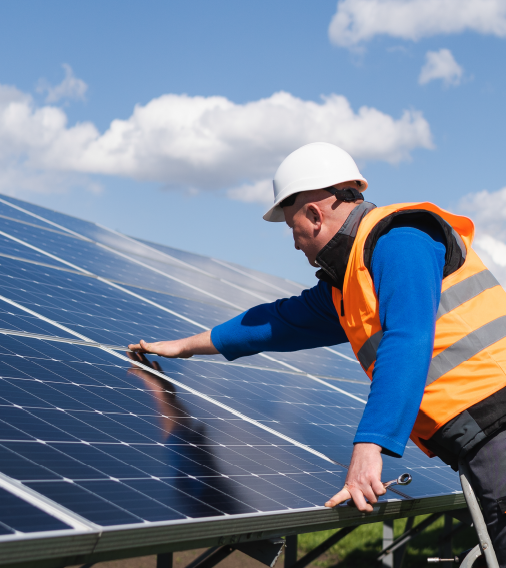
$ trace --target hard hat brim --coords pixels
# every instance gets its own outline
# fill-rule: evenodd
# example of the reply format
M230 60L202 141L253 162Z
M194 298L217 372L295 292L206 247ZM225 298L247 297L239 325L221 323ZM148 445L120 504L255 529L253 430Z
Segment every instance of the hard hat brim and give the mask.
M263 219L270 222L285 222L285 218L283 210L279 205L280 204L275 204L263 215Z

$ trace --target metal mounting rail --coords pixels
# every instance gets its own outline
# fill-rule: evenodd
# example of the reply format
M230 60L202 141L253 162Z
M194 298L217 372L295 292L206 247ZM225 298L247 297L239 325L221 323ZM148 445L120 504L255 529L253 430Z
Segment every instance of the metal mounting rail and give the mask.
M474 526L479 540L479 545L487 563L488 568L500 568L497 559L481 510L479 503L469 482L470 472L468 465L462 460L459 463L459 475L465 498L469 508L473 521ZM472 556L475 550L470 553L462 565L464 567L468 557ZM469 565L472 566L472 561Z

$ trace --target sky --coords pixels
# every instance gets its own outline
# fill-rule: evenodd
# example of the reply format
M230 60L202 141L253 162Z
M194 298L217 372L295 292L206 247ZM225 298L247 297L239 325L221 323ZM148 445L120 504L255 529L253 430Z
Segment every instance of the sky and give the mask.
M379 205L410 201L431 201L446 209L470 216L476 223L475 248L502 283L506 285L506 181L504 133L506 129L506 0L298 0L256 1L200 0L83 2L3 0L0 21L0 192L116 229L127 234L236 263L313 286L315 271L294 247L290 231L283 223L266 223L261 217L272 201L272 179L279 164L289 153L308 142L327 141L340 146L352 154L369 183L365 198Z

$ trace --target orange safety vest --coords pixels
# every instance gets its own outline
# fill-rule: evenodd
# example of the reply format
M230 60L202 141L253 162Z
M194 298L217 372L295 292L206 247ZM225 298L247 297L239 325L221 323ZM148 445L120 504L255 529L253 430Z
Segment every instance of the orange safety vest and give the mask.
M377 208L369 212L360 223L347 265L342 292L333 286L333 301L342 326L360 363L371 380L378 347L382 337L378 300L370 273L364 262L364 247L370 233L381 220L397 212L413 210L423 210L434 213L446 221L461 238L466 248L465 260L457 270L443 279L441 299L437 314L433 355L419 412L410 437L430 457L435 456L423 444L442 426L472 405L481 401L506 386L506 293L471 247L474 235L474 225L470 219L449 213L430 203L406 203Z

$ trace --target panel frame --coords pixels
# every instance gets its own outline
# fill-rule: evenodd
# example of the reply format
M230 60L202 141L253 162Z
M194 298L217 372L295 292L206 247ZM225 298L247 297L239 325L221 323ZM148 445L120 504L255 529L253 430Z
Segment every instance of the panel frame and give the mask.
M34 533L23 535L10 535L0 538L0 567L25 568L91 563L117 559L224 545L359 525L412 516L467 508L463 493L457 493L452 495L409 500L392 499L374 505L372 513L361 513L355 508L343 504L331 510L325 507L288 511L235 515L224 518L209 518L105 527L98 532L56 531L50 533Z

